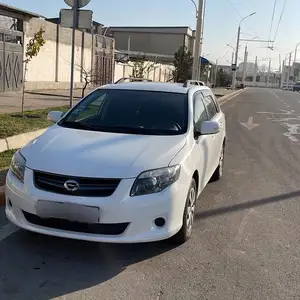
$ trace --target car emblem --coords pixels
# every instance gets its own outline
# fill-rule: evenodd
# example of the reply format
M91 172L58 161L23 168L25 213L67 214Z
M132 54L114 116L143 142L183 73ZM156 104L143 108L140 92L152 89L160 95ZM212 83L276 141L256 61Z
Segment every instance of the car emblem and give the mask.
M74 192L78 190L79 188L80 187L78 182L74 180L67 180L64 184L64 186L67 191Z

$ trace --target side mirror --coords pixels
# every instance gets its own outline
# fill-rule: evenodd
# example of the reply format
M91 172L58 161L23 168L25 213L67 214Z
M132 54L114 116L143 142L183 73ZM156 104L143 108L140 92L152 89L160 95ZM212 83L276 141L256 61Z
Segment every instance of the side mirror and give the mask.
M201 131L200 129L201 135L210 135L215 134L219 132L220 132L220 126L218 122L214 121L204 121L201 126Z
M64 113L59 111L50 111L47 116L47 120L52 122L55 123L59 121L62 117Z

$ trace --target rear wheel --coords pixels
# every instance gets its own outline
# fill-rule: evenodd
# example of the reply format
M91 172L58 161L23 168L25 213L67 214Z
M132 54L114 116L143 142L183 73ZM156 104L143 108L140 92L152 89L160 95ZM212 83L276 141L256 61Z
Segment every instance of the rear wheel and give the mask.
M211 181L216 181L220 179L223 175L224 158L225 146L223 145L219 160L219 164L213 175L211 179Z
M182 244L186 242L191 236L192 232L192 226L193 226L196 207L197 192L197 188L196 183L194 179L192 179L188 193L185 206L183 217L183 224L179 232L169 239L173 242L177 244Z

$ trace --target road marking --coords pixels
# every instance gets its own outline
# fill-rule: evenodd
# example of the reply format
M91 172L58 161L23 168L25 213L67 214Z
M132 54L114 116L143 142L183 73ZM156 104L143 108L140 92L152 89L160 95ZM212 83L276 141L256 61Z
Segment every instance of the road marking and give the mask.
M291 141L296 142L299 140L293 135L299 135L300 133L299 134L298 130L300 126L300 124L296 124L282 123L282 125L287 127L288 128L288 132L284 133L284 136L288 137Z
M274 93L276 92L271 91L273 90L268 89L270 93L274 95L278 100L279 98L279 96Z
M19 228L14 225L10 223L7 224L0 228L0 242L2 241L9 236L19 230Z
M240 124L249 130L251 130L260 125L261 124L257 124L253 123L253 117L251 117L253 116L249 117L247 123L245 123L241 122Z
M279 110L282 111L281 113L277 112L256 112L259 114L266 114L281 115L291 115L296 111L294 110ZM299 114L295 114L293 115L297 115Z
M300 118L300 114L295 114L295 110L280 110L284 112L280 113L276 112L256 112L259 114L269 114L273 116L266 117L268 118L266 119L276 122L280 123L280 125L288 130L287 132L283 133L283 135L287 137L290 141L294 142L298 142L300 140L295 136L299 136L300 134L299 129L300 131L300 124L294 123L289 123L287 122L294 121L298 121L299 123Z

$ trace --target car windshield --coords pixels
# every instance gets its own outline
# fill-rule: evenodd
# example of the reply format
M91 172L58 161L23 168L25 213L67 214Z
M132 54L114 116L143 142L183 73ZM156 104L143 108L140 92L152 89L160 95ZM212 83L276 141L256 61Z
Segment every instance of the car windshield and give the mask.
M188 112L188 105L187 94L153 91L131 90L105 89L98 89L89 95L72 109L57 125L65 127L86 130L136 134L161 135L178 135L187 132Z

